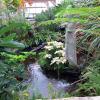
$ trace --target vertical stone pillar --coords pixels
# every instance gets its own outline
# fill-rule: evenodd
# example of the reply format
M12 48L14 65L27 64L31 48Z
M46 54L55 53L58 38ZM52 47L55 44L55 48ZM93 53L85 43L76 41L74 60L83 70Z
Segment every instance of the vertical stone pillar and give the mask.
M76 28L76 24L74 23L67 23L66 27L64 28L66 28L65 41L65 48L66 52L65 50L66 54L66 59L70 62L68 63L72 66L77 66L77 60L76 47L76 32L75 34Z

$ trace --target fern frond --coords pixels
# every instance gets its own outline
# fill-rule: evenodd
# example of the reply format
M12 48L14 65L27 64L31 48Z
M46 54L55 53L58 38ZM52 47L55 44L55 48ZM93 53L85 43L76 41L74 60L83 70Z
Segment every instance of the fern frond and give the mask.
M94 39L90 45L89 50L90 51L94 49L99 48L100 50L100 37L98 37Z

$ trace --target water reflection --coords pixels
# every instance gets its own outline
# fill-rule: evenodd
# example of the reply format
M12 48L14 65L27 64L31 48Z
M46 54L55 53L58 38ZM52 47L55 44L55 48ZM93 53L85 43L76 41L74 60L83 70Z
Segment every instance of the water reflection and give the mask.
M30 84L31 84L29 88L28 87L29 94L30 92L30 97L34 96L32 95L38 96L36 95L40 95L44 98L53 98L54 96L56 97L60 96L59 97L63 96L63 94L65 91L67 86L69 86L68 82L67 84L66 81L59 80L53 79L49 79L45 76L47 75L44 75L40 66L41 65L37 65L39 64L37 63L33 64L30 64L28 69L30 72L31 76L31 80Z

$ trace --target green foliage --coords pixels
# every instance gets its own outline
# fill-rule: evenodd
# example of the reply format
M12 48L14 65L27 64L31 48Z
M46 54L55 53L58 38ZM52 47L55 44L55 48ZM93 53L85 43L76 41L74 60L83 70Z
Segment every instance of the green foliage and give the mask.
M42 30L49 30L55 32L53 31L58 31L57 28L60 24L70 19L64 18L57 18L55 17L56 13L61 12L59 11L63 11L61 10L67 7L65 6L73 5L72 2L74 0L70 0L62 2L62 4L59 4L59 5L49 9L49 10L46 11L41 13L41 14L36 15L35 20L36 18L36 26L40 28L41 26Z
M3 0L5 4L10 11L16 11L19 5L19 0Z
M84 77L88 79L85 83L81 84L79 84L79 88L74 95L83 96L94 96L92 95L96 96L100 95L100 79L99 81L100 77L100 67L99 69L100 64L100 60L96 60L92 62L91 62L83 74L82 78L83 77Z
M12 16L9 21L8 19L5 26L5 24L1 26L0 31L0 36L1 34L3 38L5 35L9 37L9 35L13 36L15 40L19 41L25 44L25 45L29 45L30 44L31 45L34 41L32 37L34 33L35 32L31 29L31 25L25 20L25 18L19 15L12 18ZM31 37L29 33L29 32L31 31Z
M3 40L7 39L6 44L7 45L3 44L2 43L2 47L0 44L0 100L19 100L19 97L14 98L16 94L18 97L19 95L19 93L17 93L26 89L26 85L23 84L22 80L25 80L27 77L27 72L25 71L25 67L23 63L23 61L25 61L30 55L34 57L36 54L32 52L24 52L20 54L16 54L14 51L14 49L18 48L18 49L20 48L21 49L25 47L24 44L13 41L11 41L13 42L9 44L10 41L13 40L13 36L11 37L5 37L5 39L3 37L2 42ZM26 96L22 95L23 98ZM26 98L25 100L27 100ZM15 43L17 44L14 44Z
M72 8L70 8L62 9L60 12L56 13L56 17L58 18L62 18L61 19L65 18L67 22L80 22L83 26L84 28L79 32L83 32L84 34L77 38L78 42L77 41L77 46L80 47L84 48L89 53L93 52L95 49L98 53L98 51L100 47L99 45L100 41L100 32L99 28L100 28L99 26L100 22L99 24L100 16L100 9L99 11L100 7L99 6L93 7L95 6L88 6L90 7L85 6L81 7L82 6L77 6L77 4Z
M46 11L41 13L42 14L37 14L35 18L36 21L39 22L43 21L52 20L54 19L54 15L55 15L53 10L50 8Z
M58 25L68 20L65 18L57 18L53 20L44 21L37 23L38 26L42 26L46 27L44 26L48 27L50 25L56 24L55 25L57 24Z
M35 43L38 44L41 42L45 42L49 41L53 39L56 39L58 37L57 32L55 32L48 30L44 30L44 29L40 31L36 31L36 32L33 38Z
M0 14L4 13L4 15L10 15L5 19L5 23L2 23L4 22L3 20L1 24L0 27L0 100L19 100L19 92L24 90L26 89L26 85L23 84L23 79L24 81L27 77L27 72L25 70L25 65L23 63L24 60L31 55L31 56L36 55L31 52L27 53L28 52L24 52L20 54L16 54L15 51L20 49L24 49L26 46L27 45L33 43L32 38L33 40L32 36L31 39L28 33L30 29L31 30L31 25L26 21L24 17L23 17L18 14L19 15L14 15L12 16L10 12L7 11L7 14L5 10L1 12L0 13ZM11 1L7 1L5 2L9 2ZM15 10L13 9L11 8L11 10ZM13 2L12 0L11 3ZM33 34L31 31L32 34L33 36ZM14 2L16 2L15 0ZM18 42L19 41L21 42Z
M91 22L91 20L89 21L88 22L85 26L85 28L84 28L80 31L84 33L85 34L79 37L81 38L78 38L78 43L77 41L78 46L85 48L86 51L88 51L88 53L92 53L93 51L98 52L100 48L100 31L99 27L100 29L99 24L100 24L99 21L99 17L98 15L97 19L93 19Z
M22 52L22 53L17 55L14 53L10 54L12 53L2 52L1 56L2 56L9 60L8 62L12 64L13 63L18 64L16 63L21 63L31 56L32 57L34 58L36 55L36 53L34 52Z
M55 13L55 17L60 18L64 19L63 18L69 19L66 21L69 22L73 22L88 23L90 20L91 22L94 18L94 20L98 18L96 17L100 15L100 9L99 11L100 7L99 6L97 7L92 6L91 8L91 6L89 7L85 6L87 7L83 7L79 6L80 7L76 6L79 4L77 4L73 7L67 7L67 5L65 9L63 6L63 10L62 8L59 12ZM74 1L73 4L74 6Z
M13 100L13 96L12 92L15 91L17 92L22 90L25 89L25 86L23 86L22 81L21 83L18 79L18 77L22 79L26 78L25 77L25 72L23 64L19 63L19 65L15 58L13 58L11 56L10 52L11 53L13 54L14 53L14 49L19 49L17 48L21 49L25 48L25 45L21 43L17 42L13 40L15 36L14 34L7 36L2 36L5 35L1 33L2 31L1 29L0 31L0 100ZM9 55L11 58L9 59L7 55ZM14 61L9 60L12 58L13 60Z
M25 48L25 46L21 43L20 43L13 41L2 41L1 39L0 43L1 41L0 46L4 47L17 48Z
M25 89L25 87L22 83L22 81L21 83L18 79L18 77L22 79L25 79L25 72L23 64L16 62L15 58L14 60L13 58L13 61L12 61L7 58L5 58L7 57L3 55L1 51L0 53L0 100L6 100L4 99L8 100L13 100L12 97L13 99L13 95L12 92L15 91L17 92Z
M75 6L73 4L73 0L67 0L66 2L66 0L61 3L63 4L60 4L52 8L50 8L46 11L41 13L42 14L37 14L35 18L37 22L46 21L50 20L54 20L55 18L55 14L61 11L67 7L71 6L71 7Z
M88 56L89 61L91 60L90 56L89 54L91 53L93 57L92 60L96 61L91 61L89 65L84 72L82 77L88 78L88 82L87 80L84 84L79 84L79 88L74 95L83 96L90 95L88 96L95 95L100 95L100 85L99 87L100 81L99 82L100 76L100 67L99 69L100 64L100 60L96 60L97 59L99 58L100 40L100 21L99 23L100 17L100 4L99 0L91 0L89 3L87 0L83 0L83 2L76 2L76 3L72 0L66 0L57 6L46 11L36 15L36 23L33 25L35 26L34 30L31 29L31 25L22 17L20 16L11 17L10 14L12 11L16 11L19 4L19 0L4 0L6 5L9 10L7 13L5 12L8 17L5 24L4 21L6 20L2 21L0 19L0 24L1 24L0 29L0 100L13 100L13 98L17 100L20 98L16 98L20 95L16 93L18 92L25 89L21 82L18 81L17 78L25 78L25 71L22 62L27 58L30 56L34 57L36 54L31 52L24 52L18 55L14 52L16 49L20 49L25 48L26 45L30 45L35 43L38 44L42 41L43 42L45 42L55 40L62 40L60 32L56 29L60 26L59 25L65 22L80 22L84 27L78 32L83 32L84 34L79 37L77 37L77 47L81 48L85 48L83 49L88 52L87 56ZM45 51L39 54L39 62L42 67L42 68L47 69L60 71L58 70L65 70L68 66L67 62L62 62L65 60L63 59L59 59L62 57L62 53L58 54L54 54L56 53L63 50L58 48L57 47L59 43L55 42L56 43L55 45L57 46L48 45L54 48L50 50L49 49L45 49ZM24 93L27 99L28 94ZM3 27L1 27L2 25L6 25ZM16 41L20 41L22 43L20 43ZM97 54L92 54L94 52ZM84 90L84 94L83 91L80 90ZM31 32L28 31L31 30Z

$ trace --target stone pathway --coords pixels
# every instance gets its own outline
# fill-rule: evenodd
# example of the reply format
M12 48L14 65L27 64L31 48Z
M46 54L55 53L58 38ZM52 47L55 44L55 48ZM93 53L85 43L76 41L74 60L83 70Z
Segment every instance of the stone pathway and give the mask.
M93 97L73 97L69 98L57 99L53 99L56 100L100 100L100 96L97 96Z
M100 96L97 96L93 97L72 97L68 98L56 99L35 99L38 100L100 100Z

